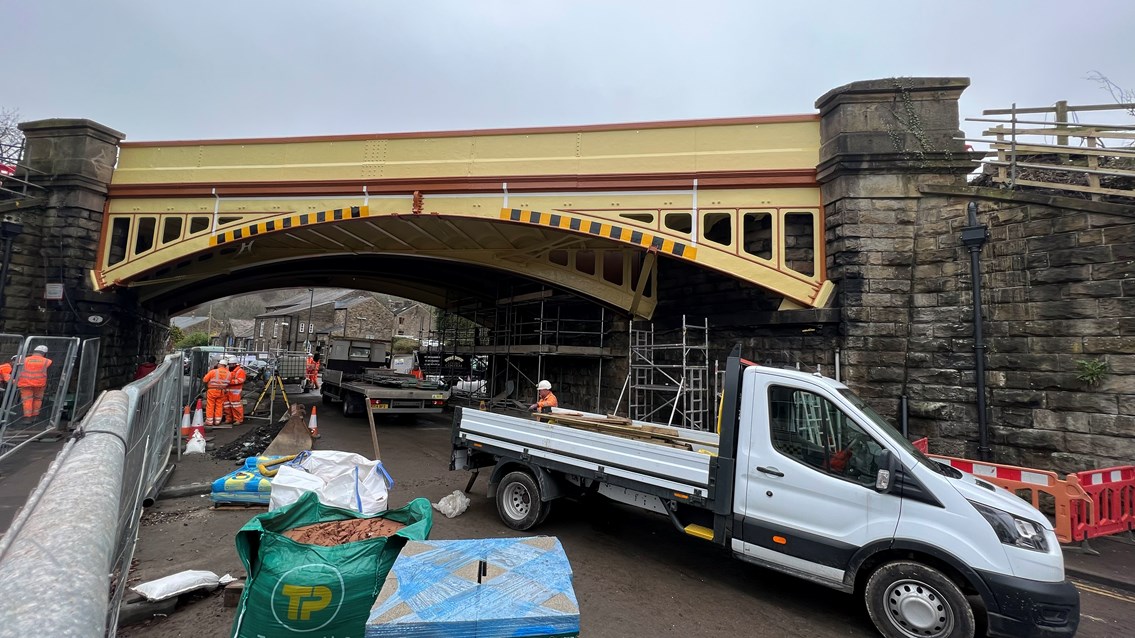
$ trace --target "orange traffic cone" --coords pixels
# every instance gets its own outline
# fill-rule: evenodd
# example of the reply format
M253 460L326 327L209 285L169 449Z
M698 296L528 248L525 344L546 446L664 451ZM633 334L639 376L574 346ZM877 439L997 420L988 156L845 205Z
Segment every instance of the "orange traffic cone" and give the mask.
M180 430L182 436L189 437L192 433L190 409L189 405L184 406Z
M196 409L194 413L191 428L191 430L199 431L203 437L205 436L204 415L201 400L198 398Z
M319 434L318 429L316 410L316 406L312 406L308 426L312 438L317 439L321 438Z

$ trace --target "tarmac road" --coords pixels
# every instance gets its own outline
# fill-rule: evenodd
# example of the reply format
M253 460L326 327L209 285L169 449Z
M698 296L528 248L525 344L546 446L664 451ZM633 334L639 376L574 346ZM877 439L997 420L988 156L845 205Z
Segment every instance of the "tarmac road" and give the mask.
M763 638L791 636L824 638L877 636L860 602L856 598L735 560L722 548L675 532L667 519L598 499L585 502L558 502L550 517L535 533L558 536L574 570L574 585L581 611L581 635L592 637L720 636L735 635ZM188 569L206 569L222 574L245 575L233 545L233 534L257 511L210 510L208 497L193 496L159 501L144 518L131 585ZM448 471L450 419L449 414L412 421L381 422L378 429L383 461L396 482L389 503L395 508L420 495L433 502L466 484L468 473ZM219 593L180 606L170 616L120 629L120 637L229 637L234 609L223 607ZM1082 587L1083 618L1079 637L1096 638L1129 635L1131 617L1135 617L1135 595L1085 583ZM470 509L452 520L435 512L432 539L521 536L499 521L494 503L486 497L487 471L472 488ZM372 448L365 418L342 418L335 405L320 411L320 448L353 451L371 456ZM182 458L168 485L172 486L211 480L235 469L234 463L195 455ZM222 445L239 435L240 430L217 430L215 444Z

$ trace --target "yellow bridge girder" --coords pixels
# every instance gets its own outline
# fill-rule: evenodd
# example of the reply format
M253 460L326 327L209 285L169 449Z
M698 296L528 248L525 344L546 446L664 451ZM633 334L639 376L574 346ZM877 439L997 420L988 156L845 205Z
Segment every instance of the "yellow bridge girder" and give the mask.
M226 273L229 277L269 263L284 268L324 255L395 255L470 264L544 281L646 317L657 303L657 258L678 259L758 285L805 307L824 306L833 290L824 273L823 220L815 177L819 123L815 116L546 129L292 139L124 144L110 189L98 265L91 275L95 287L136 286L143 300Z

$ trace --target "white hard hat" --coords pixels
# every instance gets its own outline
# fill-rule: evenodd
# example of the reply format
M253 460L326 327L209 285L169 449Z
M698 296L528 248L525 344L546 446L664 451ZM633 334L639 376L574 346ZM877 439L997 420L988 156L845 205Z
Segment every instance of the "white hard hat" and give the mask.
M545 380L541 380L537 385L537 390L551 390L551 385L549 381Z
M218 362L219 365L226 365L226 367L229 363L229 359L222 357Z
M48 347L45 345L40 345L34 348L34 352L48 353Z

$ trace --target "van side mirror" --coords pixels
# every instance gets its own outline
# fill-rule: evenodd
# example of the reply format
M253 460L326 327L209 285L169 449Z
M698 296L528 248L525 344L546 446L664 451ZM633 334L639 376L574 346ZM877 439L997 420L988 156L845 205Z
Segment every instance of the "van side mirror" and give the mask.
M889 451L884 449L877 457L878 467L874 488L878 493L889 493L897 474L898 465L898 461Z

